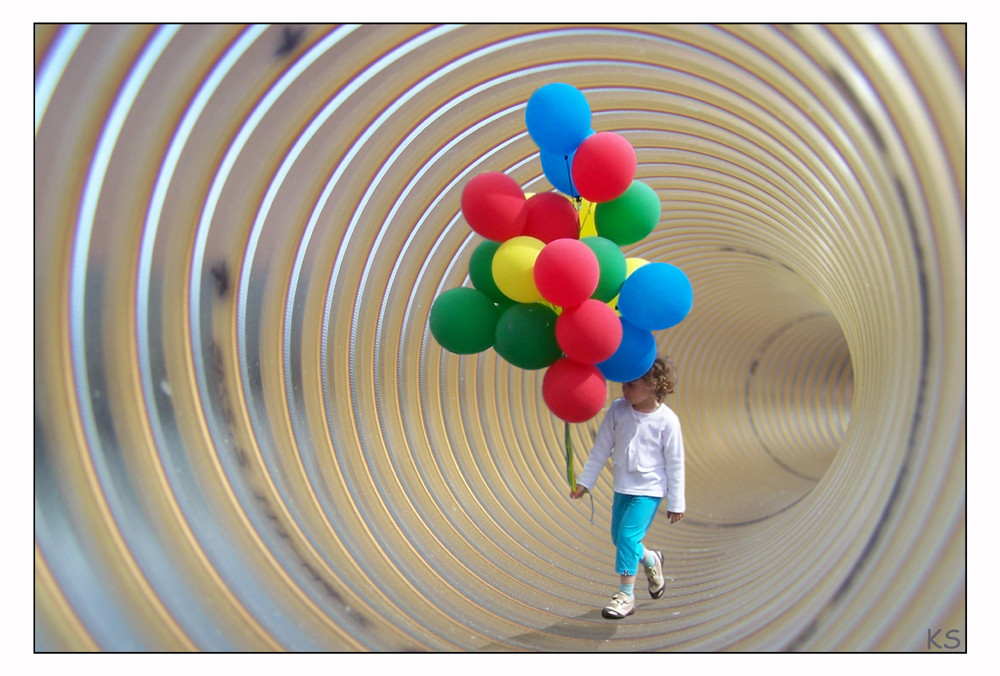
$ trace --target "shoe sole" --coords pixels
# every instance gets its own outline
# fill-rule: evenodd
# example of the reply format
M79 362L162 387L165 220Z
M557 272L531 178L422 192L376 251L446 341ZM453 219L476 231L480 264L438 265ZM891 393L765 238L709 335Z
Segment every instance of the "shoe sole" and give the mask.
M610 613L606 608L602 610L602 616L607 619L623 619L629 616L635 612L634 608L624 615Z
M655 600L661 598L665 592L666 586L666 581L664 577L664 584L656 591L652 590L648 590L651 598ZM661 552L656 552L660 559L661 572L662 574L662 563L663 561Z

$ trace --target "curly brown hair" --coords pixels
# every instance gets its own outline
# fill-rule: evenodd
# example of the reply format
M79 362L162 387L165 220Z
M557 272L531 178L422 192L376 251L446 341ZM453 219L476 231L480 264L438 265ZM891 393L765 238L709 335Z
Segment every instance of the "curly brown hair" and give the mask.
M654 392L657 400L662 402L665 398L667 394L673 393L677 382L677 373L675 363L667 356L656 358L651 368L642 378L646 383Z

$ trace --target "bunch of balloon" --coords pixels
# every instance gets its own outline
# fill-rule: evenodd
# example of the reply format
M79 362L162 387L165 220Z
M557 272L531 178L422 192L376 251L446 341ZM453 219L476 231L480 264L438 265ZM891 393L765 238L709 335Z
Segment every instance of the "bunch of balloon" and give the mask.
M515 367L533 370L546 369L542 384L543 399L552 412L567 423L567 474L572 485L573 477L568 424L588 421L600 412L607 398L607 381L627 382L641 377L652 365L657 350L653 331L669 328L683 319L691 308L691 287L684 273L673 265L626 257L622 249L648 236L659 222L661 207L656 191L635 178L637 159L632 145L623 137L613 132L593 132L589 103L574 86L554 82L538 89L529 99L525 114L528 133L539 147L543 173L557 191L526 195L515 180L500 172L483 172L466 183L461 194L461 211L470 228L483 238L470 255L469 276L472 286L446 290L435 299L430 312L430 330L443 349L460 354L478 353L491 348Z
M564 353L563 361L549 369L543 383L543 394L549 407L557 416L568 422L586 420L594 409L589 378L596 371L606 380L625 382L639 378L652 366L657 349L653 331L668 328L680 322L691 309L692 289L682 270L668 263L650 263L638 258L626 259L621 249L641 241L654 230L662 215L659 197L651 187L636 178L637 156L630 142L618 133L592 130L590 106L581 91L566 83L550 83L536 90L528 101L525 117L530 138L537 144L544 175L555 188L577 204L581 225L581 241L591 246L601 263L600 284L587 302L575 307L565 307L559 319L558 342ZM608 302L614 321L596 306ZM614 346L607 354L595 349L598 344L604 349ZM641 267L644 273L632 278Z

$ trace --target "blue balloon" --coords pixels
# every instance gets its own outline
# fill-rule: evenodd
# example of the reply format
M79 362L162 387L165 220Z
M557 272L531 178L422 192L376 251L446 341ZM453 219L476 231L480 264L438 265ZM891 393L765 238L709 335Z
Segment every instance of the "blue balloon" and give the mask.
M681 322L691 310L693 299L693 291L689 280L681 269L668 263L653 262L636 269L625 281L621 289L618 301L618 309L624 319L639 327L652 331L669 328Z
M657 345L653 334L648 330L636 326L624 319L620 319L623 330L622 339L616 352L608 359L596 365L607 380L615 382L629 382L640 378L647 373L652 366L657 356Z
M567 156L573 153L582 140L588 136L591 131L591 111L588 103L582 93L573 86L563 83L550 83L540 88L533 93L527 104L525 115L526 126L531 137L540 149L559 156Z
M574 198L579 196L573 185L570 170L575 152L568 155L554 154L542 149L540 156L543 172L547 180L559 191Z

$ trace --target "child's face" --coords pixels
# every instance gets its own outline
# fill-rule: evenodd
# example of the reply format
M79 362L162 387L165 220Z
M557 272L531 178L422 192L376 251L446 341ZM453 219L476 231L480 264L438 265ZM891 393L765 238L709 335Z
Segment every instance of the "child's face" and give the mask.
M648 407L657 403L654 390L647 384L645 380L641 378L633 381L623 383L622 386L623 397L634 407Z

